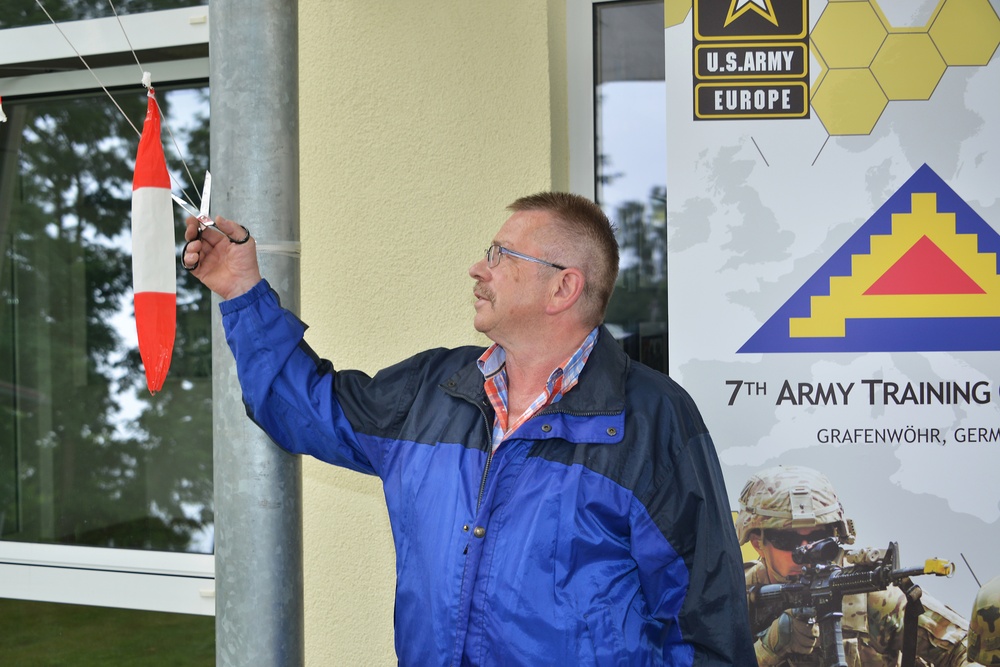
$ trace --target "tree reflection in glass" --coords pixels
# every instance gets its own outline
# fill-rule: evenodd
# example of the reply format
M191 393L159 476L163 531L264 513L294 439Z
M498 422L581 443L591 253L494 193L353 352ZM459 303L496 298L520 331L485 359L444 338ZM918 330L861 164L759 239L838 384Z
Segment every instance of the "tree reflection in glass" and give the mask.
M666 210L666 95L664 57L663 2L654 1L601 3L594 6L595 44L595 97L596 193L598 202L616 226L621 255L619 279L607 312L606 323L627 354L660 371L667 372Z
M0 125L0 540L208 553L213 550L210 299L208 293L184 271L178 271L177 333L171 370L162 391L153 396L147 391L135 340L131 284L130 198L137 134L103 93L33 101L3 101L10 121ZM157 89L159 103L193 174L204 174L208 160L208 89L163 89ZM115 94L119 104L138 127L145 113L145 93ZM168 166L188 193L200 190L188 183L175 147L164 131ZM183 220L178 214L176 239L181 240Z

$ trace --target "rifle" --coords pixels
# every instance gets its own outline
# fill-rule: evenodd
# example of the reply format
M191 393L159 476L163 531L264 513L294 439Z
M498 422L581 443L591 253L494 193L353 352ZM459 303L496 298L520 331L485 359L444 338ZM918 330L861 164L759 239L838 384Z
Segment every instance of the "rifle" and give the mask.
M930 574L947 577L955 570L952 562L939 559L928 559L922 567L900 568L898 543L892 541L886 550L868 549L844 553L837 538L829 537L796 548L792 554L793 561L804 567L797 580L788 583L754 586L748 592L752 631L756 635L765 629L787 609L807 609L818 623L822 664L826 667L847 667L844 651L841 621L844 595L873 592L887 589L889 585L897 585L907 593L909 607L911 602L922 611L919 599L920 590L908 580L912 576ZM847 565L835 564L843 558Z

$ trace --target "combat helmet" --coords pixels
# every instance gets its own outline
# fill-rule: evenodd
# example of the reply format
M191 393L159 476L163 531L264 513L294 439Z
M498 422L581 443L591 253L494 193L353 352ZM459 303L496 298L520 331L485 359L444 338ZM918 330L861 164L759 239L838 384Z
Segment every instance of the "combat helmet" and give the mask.
M975 599L969 623L968 640L968 659L982 665L1000 665L1000 575L981 587Z
M844 517L844 510L828 478L813 469L799 466L780 466L760 471L750 477L740 494L740 509L736 524L740 545L749 541L752 530L774 529L779 530L805 528L830 524L834 524L836 537L843 543L850 544L854 541L853 523Z

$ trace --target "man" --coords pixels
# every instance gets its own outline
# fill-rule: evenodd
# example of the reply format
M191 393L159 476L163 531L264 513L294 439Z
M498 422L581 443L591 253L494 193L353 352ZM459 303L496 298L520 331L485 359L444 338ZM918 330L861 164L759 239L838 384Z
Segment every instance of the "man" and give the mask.
M803 567L793 561L792 552L798 547L832 536L845 545L854 542L854 529L828 479L817 471L799 465L765 469L752 476L741 493L737 529L740 545L750 542L760 559L748 565L745 576L748 593L755 587L796 581ZM903 625L906 597L898 587L891 586L884 591L844 596L842 624L844 654L849 667L897 666L903 647ZM755 637L754 649L760 667L794 667L798 665L820 665L818 630L812 610L788 609ZM923 592L920 600L926 610L919 616L914 653L917 665L941 667L968 666L964 641L967 629L965 621L952 610Z
M618 251L610 223L595 203L571 194L545 193L519 199L483 258L471 266L476 328L495 342L490 348L433 349L370 376L354 371L336 371L303 343L304 324L282 308L257 269L253 243L230 243L224 235L198 231L198 222L189 218L182 262L222 297L223 324L236 361L248 414L283 448L382 478L397 553L396 652L402 665L753 665L738 551L720 469L711 439L691 399L669 378L630 360L600 324L617 275ZM238 224L219 218L217 227L237 240L245 234Z
M970 660L979 665L990 666L1000 665L1000 575L985 583L977 593L973 606L969 625L968 656Z

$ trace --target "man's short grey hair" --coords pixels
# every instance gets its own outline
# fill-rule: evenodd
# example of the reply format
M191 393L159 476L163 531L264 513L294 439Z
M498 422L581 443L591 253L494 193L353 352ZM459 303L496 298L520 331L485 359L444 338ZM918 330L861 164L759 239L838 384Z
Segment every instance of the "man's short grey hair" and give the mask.
M583 295L587 317L594 326L602 322L617 279L619 263L619 251L614 226L596 203L579 195L562 192L542 192L519 198L507 207L511 212L532 211L545 211L552 215L566 245L575 250L575 254L583 258L583 266L576 266L583 271L585 280Z

